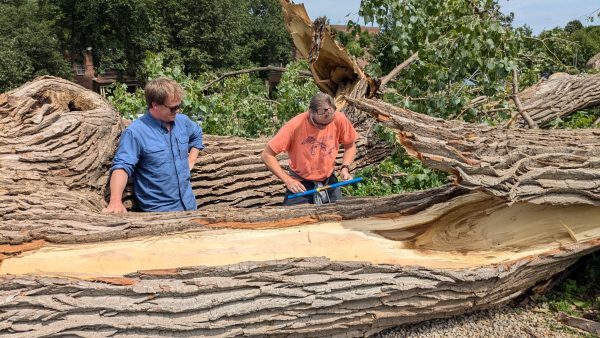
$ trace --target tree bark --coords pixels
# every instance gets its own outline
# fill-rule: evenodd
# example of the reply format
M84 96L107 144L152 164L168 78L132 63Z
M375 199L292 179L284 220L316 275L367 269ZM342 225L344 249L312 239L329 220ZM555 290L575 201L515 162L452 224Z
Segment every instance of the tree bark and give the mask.
M594 129L574 130L536 130L510 129L438 119L404 109L376 100L346 98L350 103L359 109L370 113L396 130L397 139L402 144L409 154L421 160L428 166L449 172L456 176L458 185L469 189L485 191L511 202L522 201L539 204L581 204L600 205L600 131Z
M230 336L366 336L391 326L459 314L503 305L549 275L560 271L589 250L570 247L554 254L491 266L458 271L431 269L413 266L376 265L360 262L334 262L324 258L303 258L274 261L241 263L218 267L183 268L167 270L142 271L115 278L97 278L93 281L49 277L13 276L0 277L1 321L0 332L17 336L112 336Z
M547 125L557 118L563 118L575 112L583 109L600 105L600 74L592 75L566 76L540 81L539 83L520 92L518 96L523 106L523 111L527 113L536 124L542 127ZM520 116L517 120L519 125L523 127L527 126L527 122Z

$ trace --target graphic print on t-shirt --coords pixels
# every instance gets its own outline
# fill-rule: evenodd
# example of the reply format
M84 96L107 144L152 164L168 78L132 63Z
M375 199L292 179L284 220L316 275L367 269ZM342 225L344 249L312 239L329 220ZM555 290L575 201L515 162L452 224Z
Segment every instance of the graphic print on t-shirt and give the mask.
M331 154L334 149L333 145L329 147L328 147L327 143L327 139L331 139L332 137L331 136L318 139L318 140L313 136L307 136L302 142L301 144L306 145L304 144L310 145L311 155L315 156L317 152L316 152L319 147L323 153L328 155Z

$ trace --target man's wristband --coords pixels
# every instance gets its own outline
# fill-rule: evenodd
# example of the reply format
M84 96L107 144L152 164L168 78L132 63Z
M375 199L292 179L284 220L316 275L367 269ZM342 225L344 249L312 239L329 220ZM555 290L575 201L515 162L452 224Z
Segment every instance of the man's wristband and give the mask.
M348 164L344 164L342 165L340 170L344 169L344 168L348 169L349 172L350 170L350 166Z

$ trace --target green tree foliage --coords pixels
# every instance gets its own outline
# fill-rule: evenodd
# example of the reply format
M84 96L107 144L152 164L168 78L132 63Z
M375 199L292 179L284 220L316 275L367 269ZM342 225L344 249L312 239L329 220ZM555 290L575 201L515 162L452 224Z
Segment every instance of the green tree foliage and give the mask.
M70 78L71 68L62 55L58 37L54 32L56 27L53 18L58 12L55 7L30 0L0 1L0 61L0 92L4 92L36 77L42 75L53 75Z
M392 155L377 165L373 165L360 170L355 173L355 177L362 177L363 181L353 185L343 188L344 194L354 196L383 196L421 190L439 186L448 183L449 175L444 172L429 168L425 166L418 160L406 154L404 148L398 144L395 137L395 133L385 127L379 126L375 131L376 135L394 148Z
M477 96L484 95L504 103L511 93L510 83L513 69L519 69L520 89L538 81L543 74L560 71L579 72L589 52L583 53L580 42L573 36L582 30L576 30L572 35L561 29L547 31L536 37L528 27L512 27L512 15L501 14L497 0L465 0L443 1L411 0L363 0L361 4L360 13L368 23L376 23L381 31L366 48L373 59L367 70L374 76L384 75L415 52L419 51L419 61L405 69L385 98L390 102L437 117L452 118L460 116L470 121L495 123L506 118L505 114L494 116L477 116L477 109L465 109L468 103ZM352 39L345 38L347 45L352 47L358 43ZM575 29L579 26L572 22L569 29ZM362 47L364 43L361 34L358 44ZM350 22L351 26L357 27L356 23ZM572 61L580 55L577 63Z
M182 85L187 94L182 105L182 112L202 124L204 131L209 134L249 137L271 136L290 118L307 109L310 98L318 91L311 79L300 77L299 72L308 68L307 63L303 61L290 64L287 71L283 75L277 91L271 98L263 80L256 75L247 74L226 78L208 89L204 89L207 83L218 76L212 72L195 75L184 72L181 64L174 61L169 62L163 54L147 53L144 63L144 71L149 80L163 75L172 78ZM128 93L125 86L121 84L113 85L107 98L126 118L135 119L147 109L141 88L134 93Z
M576 55L574 57L574 63L578 69L583 69L588 60L598 53L600 53L600 26L588 26L572 32L570 38L572 40L578 43L578 47L576 51Z
M369 22L373 22L379 25L381 32L374 40L371 50L373 57L369 71L376 76L384 75L415 52L419 51L419 61L404 71L403 75L395 86L398 95L391 95L387 99L393 102L403 104L409 108L435 116L446 117L459 113L461 109L473 95L492 95L505 92L505 80L517 65L517 52L522 41L520 35L524 32L512 29L511 22L512 18L502 14L496 1L483 0L473 1L464 0L448 1L406 0L401 1L381 0L366 0L361 2L360 14ZM471 84L477 84L476 88Z
M209 70L238 68L255 64L264 65L271 63L287 63L290 58L290 39L284 26L280 6L276 0L208 0L203 1L183 0L55 0L63 12L60 18L64 47L76 53L91 46L100 71L110 69L135 75L143 60L145 51L162 52L170 59L181 61L188 72L197 73Z
M95 62L99 72L107 70L115 70L121 73L134 74L137 67L144 57L144 51L153 49L166 44L167 40L161 32L162 27L158 25L156 20L158 12L155 7L154 1L138 0L96 0L92 1L66 0L54 0L61 10L60 19L63 47L71 51L76 60L81 57L81 52L91 46Z
M574 32L583 28L584 27L582 23L578 20L572 20L566 24L564 30L568 33L570 34Z

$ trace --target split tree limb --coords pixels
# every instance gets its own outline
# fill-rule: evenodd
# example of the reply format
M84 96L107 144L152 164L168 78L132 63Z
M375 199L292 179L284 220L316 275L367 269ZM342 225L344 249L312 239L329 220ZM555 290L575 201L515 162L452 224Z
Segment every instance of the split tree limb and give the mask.
M438 119L394 106L378 100L363 99L359 100L347 98L350 104L363 111L368 112L396 131L397 138L409 154L421 160L425 165L449 172L457 176L457 183L465 188L486 191L511 202L524 201L539 204L583 204L600 205L600 131L593 129L571 130L553 130L509 129Z

